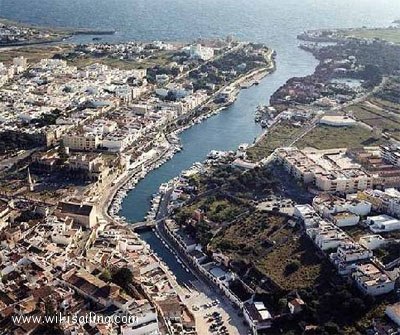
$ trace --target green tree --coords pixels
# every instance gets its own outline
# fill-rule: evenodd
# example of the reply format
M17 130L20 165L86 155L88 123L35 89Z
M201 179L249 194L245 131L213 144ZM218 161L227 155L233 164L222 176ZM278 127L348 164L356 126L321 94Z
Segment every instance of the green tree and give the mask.
M295 272L300 268L301 264L298 260L292 260L291 262L286 265L285 270L285 274L288 275L289 275Z
M133 275L131 271L127 268L121 268L119 269L113 273L111 278L112 282L121 287L125 289L127 289L130 284L131 284L133 279Z
M108 269L104 269L100 276L102 280L107 281L111 281L112 279L112 275L109 269L107 268Z
M62 163L64 163L66 162L68 158L68 154L67 154L65 146L63 142L64 141L61 141L59 146L58 151L59 157Z

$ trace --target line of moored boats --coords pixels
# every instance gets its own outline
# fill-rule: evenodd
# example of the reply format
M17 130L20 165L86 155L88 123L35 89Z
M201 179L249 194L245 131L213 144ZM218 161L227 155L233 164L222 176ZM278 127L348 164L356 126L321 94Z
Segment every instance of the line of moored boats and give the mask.
M122 208L122 204L125 198L129 192L135 188L138 182L142 179L151 171L158 168L163 164L172 158L175 153L182 150L181 144L171 144L171 149L161 158L157 160L152 164L146 167L143 164L142 171L137 174L126 182L116 193L110 206L109 210L109 214L117 221L121 223L125 223L128 221L125 217L118 214ZM160 201L154 198L152 208L147 215L146 218L148 220L155 217L156 213L155 206L156 208L156 201Z
M255 115L255 122L260 124L262 128L269 128L274 122L273 109L271 109L271 107L260 105L259 105L256 110Z
M171 248L169 244L162 238L156 229L153 230L156 236L167 249L172 253L175 258L177 262L186 272L190 273L190 270L187 268L173 248Z
M118 214L121 210L123 201L129 192L134 189L137 183L147 175L151 171L158 168L167 161L172 158L175 153L179 152L183 149L179 139L178 134L196 124L197 124L227 108L226 105L214 111L203 115L202 115L189 122L188 124L167 135L168 141L172 146L172 150L170 151L164 156L153 164L147 167L144 167L139 175L136 175L121 187L116 193L114 198L111 203L109 210L109 214L118 222L126 224L127 220L125 217ZM158 206L161 199L158 199L159 194L155 194L153 197L151 208L145 217L146 221L154 220L157 214Z

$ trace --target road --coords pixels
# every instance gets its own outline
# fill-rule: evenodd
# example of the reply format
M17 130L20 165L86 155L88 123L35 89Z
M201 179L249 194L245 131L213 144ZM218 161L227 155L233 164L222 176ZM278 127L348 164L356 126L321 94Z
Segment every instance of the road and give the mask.
M305 126L301 134L300 134L293 140L288 144L283 146L287 147L291 147L302 138L305 136L317 126L320 120L323 115L316 115L311 122Z
M221 313L224 324L227 328L230 335L238 335L247 334L248 328L243 323L243 318L238 315L238 310L233 307L232 303L220 290L220 289L195 267L187 255L181 252L174 244L168 236L165 230L163 222L159 222L157 225L157 231L162 239L170 246L179 257L183 263L197 279L197 280L191 284L196 288L195 293L190 295L190 297L183 299L189 306L196 315L201 317L200 321L196 319L196 330L198 325L202 332L197 332L200 334L213 334L208 329L207 323L205 319L206 314L211 313L214 311ZM204 304L208 304L214 300L218 300L218 305L211 307L201 306ZM200 307L200 309L196 311L196 307Z
M117 223L115 219L109 214L109 208L117 192L121 188L130 180L143 171L143 168L147 168L158 161L163 159L168 152L172 148L167 148L162 152L156 158L152 158L131 170L126 171L114 185L109 188L109 190L101 192L102 196L96 204L101 210L101 214L105 220L110 222Z
M384 87L388 80L388 78L384 77L381 83L372 90L361 96L342 105L339 105L329 110L329 112L336 111L342 111L345 109L354 105L362 102L369 98L370 96L376 93ZM292 139L291 143L286 146L290 147L292 146L305 136L311 131L318 125L319 121L323 116L325 114L320 114L313 118L313 119L310 124L307 124L304 129L304 131L293 140Z

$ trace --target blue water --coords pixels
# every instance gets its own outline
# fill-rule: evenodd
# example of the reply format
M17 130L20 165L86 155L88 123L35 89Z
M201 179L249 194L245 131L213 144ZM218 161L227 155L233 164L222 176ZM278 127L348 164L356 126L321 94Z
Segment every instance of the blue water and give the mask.
M280 73L277 71L266 79L259 85L247 90L243 90L234 105L218 114L206 120L202 123L196 125L182 133L180 137L184 150L175 155L172 159L158 169L150 172L145 179L140 182L134 190L130 192L123 203L121 214L133 222L143 220L144 216L149 209L152 194L156 192L160 184L169 180L176 176L183 170L191 166L194 162L203 160L210 151L214 149L223 150L230 150L236 148L239 144L252 142L256 136L260 134L261 130L260 126L254 122L254 113L257 106L261 103L267 103L269 97L281 83L280 78ZM310 63L314 66L314 62L311 58ZM305 67L304 74L308 73Z
M396 0L268 0L74 0L0 0L0 16L43 25L116 29L118 33L113 40L137 39L142 40L165 39L172 40L191 39L199 37L222 36L232 33L240 38L266 42L274 47L283 46L294 38L299 31L310 28L315 28L372 25L386 24L400 17L400 3Z
M299 49L296 35L307 29L372 26L386 26L400 17L400 0L237 0L0 0L0 16L35 24L65 27L83 27L101 29L114 29L118 32L112 36L105 36L103 40L114 42L133 40L149 41L154 40L191 40L201 37L224 37L231 34L240 39L265 43L277 51L277 71L268 77L258 86L242 92L234 105L225 111L186 131L181 136L184 150L159 169L150 173L125 199L121 213L131 221L141 221L148 210L151 195L157 191L160 184L174 177L197 161L202 161L210 150L217 149L224 150L233 149L243 142L251 143L261 130L254 122L254 111L257 105L268 103L271 94L291 77L302 76L312 73L316 65L315 58ZM141 235L157 251L181 280L189 280L172 256L151 232ZM80 37L75 40L81 42L90 41L91 37Z
M140 233L142 239L146 241L150 245L152 249L167 265L173 272L179 284L190 284L190 282L196 280L195 276L191 273L186 271L181 264L177 262L175 255L162 243L160 241L153 231L146 231Z

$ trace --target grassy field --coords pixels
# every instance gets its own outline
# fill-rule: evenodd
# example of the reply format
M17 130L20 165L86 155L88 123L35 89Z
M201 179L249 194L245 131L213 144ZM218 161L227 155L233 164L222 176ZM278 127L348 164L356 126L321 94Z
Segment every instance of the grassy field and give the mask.
M113 67L127 70L131 69L142 68L150 68L156 66L164 66L168 64L171 60L171 54L168 52L163 52L155 55L149 58L141 60L125 60L121 59L104 57L100 58L88 57L81 57L68 61L69 64L81 68L90 65L94 63L99 63L107 65Z
M352 112L355 118L372 127L378 128L396 139L400 139L400 111L395 108L396 105L382 100L377 100L375 99L370 101L365 102L349 107L348 110Z
M71 46L67 45L49 46L42 45L40 46L22 47L10 49L5 48L0 50L0 62L7 64L11 64L13 59L13 58L22 56L26 58L29 63L35 63L45 58L52 58L55 54L65 52L71 50Z
M262 213L257 211L240 221L219 232L213 239L210 244L211 250L220 250L226 255L230 256L237 261L243 261L248 264L252 264L262 273L273 280L278 285L285 290L289 290L309 287L314 284L321 275L323 270L323 263L316 255L316 251L310 241L305 237L300 235L297 230L290 227L285 217L268 213ZM290 269L293 264L297 264L298 268Z
M393 102L377 98L370 98L368 101L373 105L379 108L388 110L396 114L399 114L400 116L400 105Z
M314 286L323 275L325 270L325 264L317 256L315 248L305 236L299 236L295 234L289 229L284 229L276 236L274 236L274 240L279 239L273 249L264 257L258 260L257 266L261 272L265 273L285 290L292 290L310 287ZM298 268L291 271L287 271L292 263L299 263Z
M251 161L258 161L270 155L276 148L281 147L287 145L290 140L296 137L296 133L297 134L301 132L301 128L295 127L289 124L278 124L269 130L263 138L254 146L248 149L247 153L248 157Z
M358 38L374 39L376 38L390 42L396 43L396 44L400 43L400 28L379 28L375 29L360 29L350 30L345 33L346 36L350 36Z
M110 58L106 57L98 58L88 56L78 57L68 61L68 64L80 68L96 63L104 64L113 67L123 69L148 68L156 66L164 66L171 62L171 52L167 51L163 51L143 60L123 60L115 58ZM28 59L29 63L35 63L45 58L51 58L58 53L64 53L72 50L73 46L65 44L66 45L59 45L55 46L45 45L21 47L10 49L5 48L0 50L0 61L7 65L12 63L13 58L22 56Z
M280 216L276 216L259 212L256 212L240 221L231 225L216 235L210 243L210 247L214 250L218 249L224 252L224 254L230 255L234 257L238 257L250 263L255 258L265 257L265 256L272 244L273 243L269 240L274 233L286 225L286 219Z
M372 131L362 126L358 125L351 127L333 127L321 125L315 128L295 144L298 148L312 147L318 149L328 149L348 147L349 148L354 148L366 146L374 146L382 144L382 140L374 137Z
M340 127L318 126L312 130L294 145L300 148L311 147L318 149L329 149L343 147L348 147L350 148L366 146L373 146L381 144L382 140L375 137L372 131L360 125L350 127ZM287 124L279 124L266 134L262 140L258 142L255 146L248 149L247 153L250 160L257 161L270 155L274 149L287 145L293 139L301 132L301 128L294 127Z

